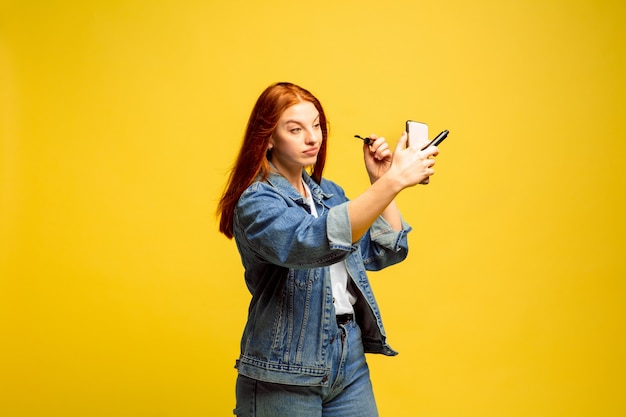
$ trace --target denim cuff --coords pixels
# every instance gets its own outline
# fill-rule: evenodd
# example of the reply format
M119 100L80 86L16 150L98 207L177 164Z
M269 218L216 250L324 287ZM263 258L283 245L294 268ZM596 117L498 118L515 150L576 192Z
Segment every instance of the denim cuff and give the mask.
M330 208L327 218L327 235L331 249L339 249L349 251L356 250L357 246L352 244L352 235L348 210L348 203L346 202Z
M406 240L406 236L412 229L410 225L409 225L401 218L402 229L399 231L394 230L388 222L380 215L374 222L370 228L370 237L372 241L395 252L399 251L405 246L401 243Z
M348 211L348 202L330 208L327 220L327 234L331 249L341 249L349 251L356 249L357 245L352 243L352 236ZM401 218L402 230L398 231L394 230L388 222L380 215L374 222L369 230L371 240L382 246L387 248L394 252L400 251L404 246L402 243L406 238L407 233L413 229Z

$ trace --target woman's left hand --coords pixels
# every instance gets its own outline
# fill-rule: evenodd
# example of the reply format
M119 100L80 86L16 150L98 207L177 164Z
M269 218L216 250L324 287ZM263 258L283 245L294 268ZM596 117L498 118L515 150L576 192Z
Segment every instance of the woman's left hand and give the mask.
M364 144L363 148L365 165L370 179L370 182L373 183L384 174L386 173L391 165L393 153L384 137L378 137L373 134L369 136L373 143L369 145Z

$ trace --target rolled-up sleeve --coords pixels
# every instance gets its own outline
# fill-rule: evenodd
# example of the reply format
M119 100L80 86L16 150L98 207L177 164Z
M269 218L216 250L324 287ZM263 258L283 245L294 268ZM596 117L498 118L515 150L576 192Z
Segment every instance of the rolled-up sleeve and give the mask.
M413 229L402 219L402 230L394 230L388 222L380 215L374 222L361 240L360 244L365 246L361 249L368 249L373 246L383 248L387 251L396 253L408 250L407 234ZM349 251L355 250L359 244L352 244L352 235L348 210L348 202L337 205L330 209L327 217L327 236L331 248Z
M413 229L401 218L402 229L398 231L393 229L389 223L380 215L375 221L370 228L370 239L374 242L381 246L389 249L394 252L398 252L407 247L407 234Z
M352 236L348 211L348 202L330 208L327 218L327 233L330 246L335 249L351 250L356 247L352 243ZM402 219L402 229L398 231L393 229L389 223L380 215L374 222L369 230L369 237L372 241L381 246L391 250L397 252L406 247L406 236L413 229Z
M352 243L352 233L350 225L350 220L348 212L348 203L346 202L329 209L327 220L327 235L330 246L333 249L339 249L349 251L355 250L357 246Z
M380 270L404 260L408 253L408 243L407 234L411 231L411 227L402 219L402 230L394 230L388 222L382 217L378 217L372 225L366 234L360 241L360 251L362 255L362 259L366 269L371 271Z

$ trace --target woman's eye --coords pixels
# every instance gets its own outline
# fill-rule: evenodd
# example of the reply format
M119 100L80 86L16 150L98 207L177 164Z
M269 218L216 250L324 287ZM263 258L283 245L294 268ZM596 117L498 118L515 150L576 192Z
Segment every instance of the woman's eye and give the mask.
M319 123L317 123L313 125L314 129L319 129L321 126L321 124Z
M299 133L302 129L298 127L296 128L294 128L289 131L294 134L295 134Z

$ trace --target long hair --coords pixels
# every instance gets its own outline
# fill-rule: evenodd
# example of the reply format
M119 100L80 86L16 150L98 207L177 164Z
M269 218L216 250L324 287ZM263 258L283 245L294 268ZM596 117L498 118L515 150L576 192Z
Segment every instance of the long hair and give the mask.
M280 116L287 108L300 102L307 101L313 103L319 113L319 119L323 137L316 162L313 166L309 167L312 179L319 184L321 180L326 157L328 130L327 120L321 104L318 99L305 89L294 84L285 82L280 82L267 87L259 97L251 113L242 145L235 164L230 173L228 181L218 206L217 213L220 218L219 231L231 240L233 236L233 226L234 208L244 190L258 177L263 181L269 176L270 166L266 155L270 138L276 129Z

